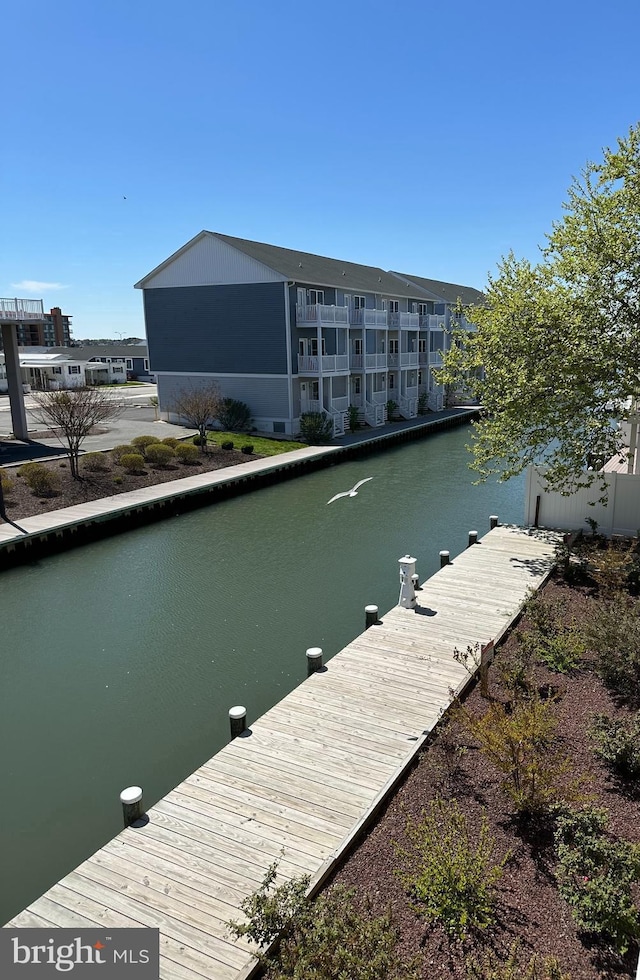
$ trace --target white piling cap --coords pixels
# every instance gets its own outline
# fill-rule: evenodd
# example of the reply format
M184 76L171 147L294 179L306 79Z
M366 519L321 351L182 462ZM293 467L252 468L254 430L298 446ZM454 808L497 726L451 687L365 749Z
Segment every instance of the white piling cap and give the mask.
M246 717L246 708L243 706L234 706L229 709L229 719L240 719Z
M313 647L306 650L306 654L307 658L312 659L317 659L322 657L323 653L322 648L317 647Z
M365 606L365 612L370 613L377 613L379 607L376 605L373 604Z
M120 795L120 801L124 804L133 804L138 802L142 799L143 791L141 787L133 786L123 790Z
M408 555L406 555L399 559L398 558L399 563L416 563L417 559Z
M449 556L450 552L447 550L443 550L439 552L439 556Z

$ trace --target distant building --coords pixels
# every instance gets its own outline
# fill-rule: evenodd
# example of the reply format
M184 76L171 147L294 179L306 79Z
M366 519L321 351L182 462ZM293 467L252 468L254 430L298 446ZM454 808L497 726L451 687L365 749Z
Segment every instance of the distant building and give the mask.
M52 307L49 313L43 313L42 318L38 320L30 319L16 323L17 338L18 346L23 347L68 347L72 344L71 331L71 315L63 314L60 307Z
M122 346L114 344L104 347L39 347L29 346L18 350L20 377L22 384L36 390L48 390L86 385L116 384L140 378L149 381L147 351L146 346ZM0 393L7 392L9 385L4 354L0 352Z

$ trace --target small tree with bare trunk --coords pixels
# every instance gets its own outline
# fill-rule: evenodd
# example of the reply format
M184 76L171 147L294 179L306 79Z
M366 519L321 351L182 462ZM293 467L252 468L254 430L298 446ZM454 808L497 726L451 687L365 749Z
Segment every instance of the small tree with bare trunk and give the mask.
M32 396L37 406L32 413L34 420L39 424L51 428L69 456L71 474L74 479L81 479L78 464L81 445L94 426L117 418L123 409L106 390L94 387L77 386L73 388L33 392Z
M206 444L206 432L218 416L222 401L219 389L213 382L202 386L191 386L180 389L176 394L171 405L171 411L177 415L185 422L198 430L200 451L204 452Z

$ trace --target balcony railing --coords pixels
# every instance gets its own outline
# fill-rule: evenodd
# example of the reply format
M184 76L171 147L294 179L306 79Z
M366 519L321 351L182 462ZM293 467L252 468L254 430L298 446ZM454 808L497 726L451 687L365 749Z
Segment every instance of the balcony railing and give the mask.
M333 306L317 304L315 305L306 305L296 304L296 321L298 324L311 322L316 323L340 323L347 325L349 321L349 311L347 307Z
M301 399L301 413L312 412L321 412L321 403L319 400L309 399Z
M43 300L12 298L0 298L0 320L13 322L34 321L44 322Z
M355 325L376 326L386 327L388 322L388 315L386 310L361 309L355 310L351 310L350 320L351 324Z
M351 354L349 363L352 369L362 369L363 365L363 354Z
M421 365L426 365L428 362L428 353L425 351L420 351L418 355L418 363Z
M343 412L347 410L349 406L349 396L343 396L341 397L331 399L330 403L330 407L332 412Z
M365 354L365 369L387 368L387 355L384 353Z
M385 405L390 396L387 393L386 388L380 391L375 391L371 393L371 403L378 405Z
M402 352L400 355L400 362L402 367L417 366L419 362L419 356L417 352Z
M418 313L397 312L389 313L389 325L402 328L417 329L419 328L419 317Z
M307 374L332 373L349 370L349 356L346 354L342 355L323 355L323 357L303 355L298 355L298 373Z

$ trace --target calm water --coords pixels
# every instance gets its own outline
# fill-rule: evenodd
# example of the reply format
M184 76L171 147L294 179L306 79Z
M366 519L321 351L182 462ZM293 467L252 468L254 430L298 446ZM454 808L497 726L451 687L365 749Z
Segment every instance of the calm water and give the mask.
M2 574L0 597L1 646L0 745L2 787L0 923L6 921L121 829L120 789L130 784L143 785L148 807L227 742L229 706L240 703L247 706L249 723L305 678L305 648L322 646L327 660L363 629L365 604L375 601L383 613L398 601L398 557L413 553L421 580L438 569L438 550L462 551L471 527L485 534L492 512L505 522L523 521L523 480L473 487L464 447L469 430L456 429L207 508ZM326 506L327 499L369 475L375 478L354 497Z

